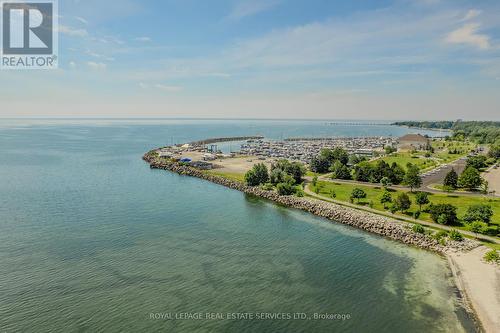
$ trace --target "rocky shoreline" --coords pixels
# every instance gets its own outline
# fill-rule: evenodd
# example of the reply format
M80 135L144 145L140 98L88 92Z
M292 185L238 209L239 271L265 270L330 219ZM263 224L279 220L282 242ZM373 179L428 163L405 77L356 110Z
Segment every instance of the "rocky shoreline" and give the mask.
M182 175L200 178L236 190L270 200L285 206L305 211L326 219L351 226L398 241L403 243L443 254L460 251L469 251L480 245L477 241L466 239L460 242L448 240L444 246L436 240L427 235L413 232L407 223L398 222L389 218L336 204L324 202L319 200L302 197L288 196L281 196L274 191L268 191L258 187L251 187L237 181L230 180L220 176L212 175L192 167L175 162L157 159L154 153L150 152L143 155L143 160L150 164L150 168L167 170Z

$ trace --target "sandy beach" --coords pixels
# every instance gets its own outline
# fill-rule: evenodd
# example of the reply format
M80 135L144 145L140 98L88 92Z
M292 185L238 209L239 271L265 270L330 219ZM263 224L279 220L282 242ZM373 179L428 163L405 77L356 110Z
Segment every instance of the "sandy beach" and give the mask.
M475 313L481 324L485 332L500 332L500 266L486 263L482 259L483 256L489 249L483 246L466 253L448 253L448 258L459 289L469 305Z

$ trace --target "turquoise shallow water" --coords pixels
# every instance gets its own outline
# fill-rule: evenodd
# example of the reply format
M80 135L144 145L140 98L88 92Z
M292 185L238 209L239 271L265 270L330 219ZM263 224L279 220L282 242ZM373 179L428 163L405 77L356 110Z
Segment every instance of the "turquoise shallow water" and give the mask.
M139 158L149 149L167 144L217 136L262 134L274 138L304 135L399 135L409 130L385 126L328 126L323 122L204 121L53 121L1 120L0 130L0 332L136 332L141 331L220 332L440 332L474 331L473 323L460 306L446 261L438 256L297 211L284 208L205 181L151 169ZM273 319L227 320L227 313L277 314L304 313L307 319ZM226 319L154 319L168 313L173 316L185 313L219 313ZM314 320L313 313L336 313L350 316L344 320Z

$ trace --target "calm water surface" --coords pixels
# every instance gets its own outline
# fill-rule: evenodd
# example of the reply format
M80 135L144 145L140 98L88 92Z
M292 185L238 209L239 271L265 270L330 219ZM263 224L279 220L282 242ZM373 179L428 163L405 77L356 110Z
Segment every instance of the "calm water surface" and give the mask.
M450 332L473 331L474 325L459 305L447 263L441 257L297 211L284 208L205 181L150 169L140 158L144 152L157 146L216 136L263 134L271 138L296 136L401 135L408 129L385 126L329 126L324 122L270 121L74 121L0 120L0 332L130 332L151 331L202 332ZM349 314L349 320L174 320L151 319L151 313L225 313L332 313Z

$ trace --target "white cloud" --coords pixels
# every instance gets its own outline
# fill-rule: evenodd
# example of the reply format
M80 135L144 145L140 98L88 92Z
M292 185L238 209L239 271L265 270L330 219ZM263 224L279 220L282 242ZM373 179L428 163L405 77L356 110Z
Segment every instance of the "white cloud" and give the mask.
M251 16L270 9L277 5L282 1L278 0L246 0L238 2L227 17L234 20L238 20L248 16Z
M81 17L77 17L79 16L75 17L76 20L86 25L90 24L89 23L87 20Z
M76 63L74 61L70 61L69 63L69 67L73 69L76 68Z
M89 35L88 34L87 30L83 29L76 29L68 26L62 25L60 23L58 32L65 34L69 36L76 37L86 37Z
M480 25L476 23L469 23L460 28L449 33L445 40L449 43L458 44L468 44L479 48L484 50L490 48L489 36L482 34L476 33Z
M85 53L90 56L95 58L102 59L108 61L114 61L115 59L115 58L100 54L94 52L87 49Z
M148 89L149 87L148 85L142 82L140 82L139 85L140 88L144 89Z
M182 90L182 87L178 86L173 86L160 84L156 84L154 87L161 90L169 92L177 92Z
M227 78L231 77L231 74L222 72L208 72L210 73L206 73L205 76L214 77Z
M145 37L141 37L135 38L136 41L145 42L150 42L153 40L150 37L144 36Z
M463 21L467 21L472 19L475 18L481 14L481 10L473 9L472 9L468 11L463 19Z
M106 70L107 66L105 63L95 62L90 61L88 62L87 63L88 67L93 70Z

